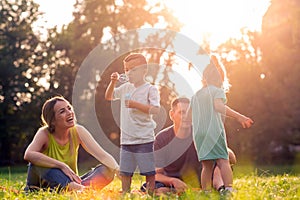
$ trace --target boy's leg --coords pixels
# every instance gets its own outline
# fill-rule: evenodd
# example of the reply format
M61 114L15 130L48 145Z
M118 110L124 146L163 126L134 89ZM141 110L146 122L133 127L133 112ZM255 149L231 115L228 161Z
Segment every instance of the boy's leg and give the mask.
M136 168L136 162L134 158L133 145L121 145L120 158L120 173L122 184L122 193L124 194L128 192L130 192L131 180L134 172Z
M213 172L214 161L212 160L202 160L202 165L201 180L201 184L202 190L206 191L211 190L211 187L212 183L211 179Z
M122 185L122 193L125 194L131 191L130 190L130 189L132 177L131 176L121 175Z
M153 194L154 193L155 185L155 175L149 175L147 176L146 177L146 187L148 191L149 194Z
M137 164L140 170L140 174L146 176L146 190L150 193L148 194L153 194L155 187L155 173L156 175L155 168L154 157L153 146L153 142L151 142L149 143L138 145L137 149L136 149L138 153L137 152L135 156L137 161Z
M111 182L113 181L114 177L114 171L107 167L103 165L99 165L93 169L85 174L81 176L82 182L81 184L85 186L89 186L93 188L94 189L100 190L102 189Z

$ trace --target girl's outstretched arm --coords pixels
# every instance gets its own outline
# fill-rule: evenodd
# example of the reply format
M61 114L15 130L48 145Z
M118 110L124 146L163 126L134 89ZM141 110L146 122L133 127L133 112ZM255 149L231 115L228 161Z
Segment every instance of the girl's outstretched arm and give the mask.
M214 104L214 106L215 110L223 115L231 117L237 120L241 124L243 128L250 128L254 122L253 121L252 119L248 117L243 115L236 111L230 108L229 106L225 105L222 99L215 99Z

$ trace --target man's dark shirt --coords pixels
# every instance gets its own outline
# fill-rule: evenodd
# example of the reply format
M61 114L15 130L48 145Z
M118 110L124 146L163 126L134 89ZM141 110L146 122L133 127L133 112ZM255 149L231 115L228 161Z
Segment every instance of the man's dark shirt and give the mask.
M198 160L197 154L195 148L192 137L192 133L186 138L180 139L182 138L175 137L173 126L171 126L157 133L154 143L155 157L156 168L163 168L166 176L179 178L192 187L200 187L201 168L201 164Z

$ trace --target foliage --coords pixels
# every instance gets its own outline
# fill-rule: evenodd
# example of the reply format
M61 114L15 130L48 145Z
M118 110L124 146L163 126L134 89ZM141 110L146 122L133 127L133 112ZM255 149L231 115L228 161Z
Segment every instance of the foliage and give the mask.
M265 125L265 135L271 139L263 142L255 141L260 145L269 147L269 154L260 156L262 160L269 159L271 154L273 156L270 158L278 163L282 163L286 162L285 157L289 158L293 162L296 152L296 147L300 145L300 85L298 84L300 72L300 60L298 55L300 50L299 15L299 1L291 1L286 4L279 1L274 1L267 12L264 18L263 31L260 40L260 45L262 53L262 67L266 76L262 86L264 89L262 95L265 103L262 113L269 113L269 117L265 116L269 123ZM279 22L274 19L281 19Z
M124 1L124 4L117 5L115 1L97 1L93 0L79 1L75 4L74 20L59 33L56 27L48 30L48 37L45 39L41 38L34 32L32 27L41 14L38 9L38 5L31 0L27 1L21 0L11 1L5 0L0 3L1 11L0 23L1 28L0 35L0 53L1 57L0 62L1 66L0 71L0 122L1 140L0 144L1 154L0 165L23 161L23 152L36 130L40 125L40 112L41 106L45 99L56 94L61 94L71 101L73 85L79 67L91 50L99 44L105 30L111 29L111 33L116 34L128 30L146 25L152 26L160 20L165 20L168 27L178 30L177 20L173 18L168 9L163 4L148 5L146 1ZM111 48L115 47L111 43Z
M161 20L166 22L166 28L175 30L179 30L181 24L172 16L172 12L166 8L164 4L159 3L152 5L144 0L133 0L119 1L107 0L103 1L91 0L86 0L84 1L77 1L74 7L75 10L73 14L74 20L64 28L60 34L52 38L57 50L64 51L66 56L69 58L71 62L69 66L70 78L71 79L62 81L66 74L64 73L57 71L56 79L59 83L63 82L65 91L60 91L65 95L66 94L70 95L76 74L81 64L85 58L98 44L102 43L112 36L116 36L129 30L141 28L143 26L152 27ZM137 42L135 37L133 41L132 39L128 38L128 44L126 44L128 49ZM113 42L107 46L117 52L118 48Z
M181 26L177 19L172 16L172 12L162 3L149 4L146 0L137 0L115 1L107 0L103 1L89 0L79 2L75 5L74 20L69 24L63 28L62 32L51 39L55 45L56 49L64 52L64 55L69 58L70 62L65 71L57 70L53 80L61 84L59 92L70 100L76 75L81 65L84 60L94 48L103 48L114 56L122 49L127 49L129 53L133 51L138 51L149 55L149 60L153 63L161 63L161 57L164 52L160 50L148 49L133 49L139 41L137 35L129 35L127 39L117 34L123 33L129 30L141 28L142 26L153 27L159 22L164 21L166 29L178 30ZM115 144L119 145L119 137L113 135L119 135L119 129L114 120L110 104L104 98L104 92L110 80L110 74L115 71L122 73L123 69L122 64L122 60L127 55L122 55L109 63L105 71L94 71L95 78L89 82L89 88L84 88L84 94L79 94L78 98L82 100L89 98L89 94L96 92L96 105L85 105L89 107L95 106L97 112L98 120L105 132L108 136L112 135L111 139ZM169 81L168 77L164 75L163 84L161 81L162 94L171 94L162 98L162 104L166 105L169 100L173 96L172 92L167 92L175 89L166 87ZM149 71L149 79L151 79L151 83L155 83L157 78L157 71ZM159 36L155 35L149 43L150 47L154 43L158 43ZM160 38L166 43L166 48L170 43L171 37ZM164 69L168 72L171 68L171 63ZM112 36L114 41L106 40ZM70 77L65 75L70 73ZM100 47L100 43L104 45Z
M300 85L298 84L300 71L299 57L298 55L300 47L299 39L300 35L297 27L299 26L299 6L295 6L296 1L292 1L288 3L284 3L280 1L272 1L272 3L263 19L263 29L261 34L242 30L243 35L241 39L232 39L218 48L216 51L222 55L232 87L228 95L228 104L242 113L253 118L255 122L253 127L248 130L242 130L237 123L229 119L226 122L229 141L229 146L233 148L238 155L238 160L251 160L259 164L273 163L274 164L292 164L299 161L299 157L300 135L300 103ZM278 21L275 19L282 19Z
M163 78L159 80L157 68L149 72L148 80L152 83L159 83L161 92L161 104L168 111L170 100L177 94L173 84L168 76L168 72L172 71L174 55L163 50L155 49L131 49L137 42L136 37L128 38L117 38L118 34L133 29L144 27L155 27L158 22L165 22L163 28L179 31L181 26L177 19L172 16L172 12L162 3L157 2L149 4L144 0L129 0L121 1L105 0L101 1L93 0L77 1L74 13L74 20L59 32L56 28L48 30L48 37L43 40L33 31L32 26L41 14L33 0L3 0L0 4L0 137L0 165L23 161L23 152L36 130L40 125L40 108L45 99L56 94L61 94L71 101L74 81L81 64L92 49L111 36L126 42L120 44L117 40L106 45L112 51L117 52L120 48L142 52L148 55L151 63L164 64ZM253 118L255 122L254 126L248 130L243 130L234 120L228 119L226 123L229 145L236 153L239 161L248 159L257 163L291 163L299 161L300 127L299 128L300 110L299 103L300 87L298 83L300 71L299 48L299 4L296 0L287 2L274 0L266 14L263 20L263 32L259 33L242 30L243 37L239 39L231 39L216 50L221 56L227 69L232 88L228 94L228 104L240 112ZM123 55L111 62L104 72L95 72L95 79L91 80L83 99L89 97L90 92L96 92L97 105L86 105L96 107L99 122L105 126L105 133L112 134L111 140L117 145L119 131L112 118L111 105L103 99L103 95L109 81L110 74L114 71L122 72L122 59L127 55ZM149 46L153 46L157 43L164 44L168 47L172 45L170 36L163 38L155 35L147 40ZM171 121L167 121L165 125L169 125Z
M28 110L35 110L35 108L40 106L40 100L45 90L42 84L42 79L46 74L45 60L48 55L45 51L47 44L40 41L33 31L31 26L37 19L40 14L38 11L38 6L31 0L27 1L21 0L11 1L5 0L0 3L0 58L0 133L1 131L0 139L0 165L22 160L22 154L24 145L31 135L28 135L29 132L33 133L39 123L39 112L32 113Z

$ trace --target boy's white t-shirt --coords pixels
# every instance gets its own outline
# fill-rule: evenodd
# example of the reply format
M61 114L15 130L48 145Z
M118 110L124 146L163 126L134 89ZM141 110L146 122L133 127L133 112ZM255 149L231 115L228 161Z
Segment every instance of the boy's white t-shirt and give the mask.
M128 98L135 101L139 102L143 104L149 104L153 106L160 106L160 96L157 88L153 85L147 82L137 88L131 83L127 82L119 87L114 89L114 100L119 99L121 104L120 109L120 120L121 138L120 143L123 145L142 144L154 141L154 131L156 124L151 115L134 108L127 108L125 105L125 99Z

